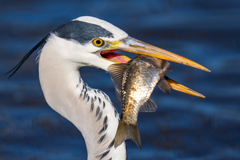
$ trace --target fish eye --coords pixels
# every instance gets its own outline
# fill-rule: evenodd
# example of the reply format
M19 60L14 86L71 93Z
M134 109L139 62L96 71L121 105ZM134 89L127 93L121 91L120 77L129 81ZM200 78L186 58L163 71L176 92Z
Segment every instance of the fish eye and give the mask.
M102 39L98 38L96 40L95 38L92 42L95 46L100 47L104 45L104 41Z

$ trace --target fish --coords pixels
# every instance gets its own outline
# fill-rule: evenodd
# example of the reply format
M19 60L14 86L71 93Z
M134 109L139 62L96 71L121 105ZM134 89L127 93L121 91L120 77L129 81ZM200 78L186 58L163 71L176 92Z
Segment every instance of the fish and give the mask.
M112 79L118 99L121 101L121 114L119 123L115 137L114 146L116 148L124 141L127 139L132 139L141 151L141 140L137 121L139 112L155 112L157 108L156 104L150 97L156 85L165 93L170 94L170 87L168 83L165 78L165 73L171 72L170 68L170 64L168 61L153 57L143 55L139 55L132 60L125 64L113 64L108 67L108 71Z

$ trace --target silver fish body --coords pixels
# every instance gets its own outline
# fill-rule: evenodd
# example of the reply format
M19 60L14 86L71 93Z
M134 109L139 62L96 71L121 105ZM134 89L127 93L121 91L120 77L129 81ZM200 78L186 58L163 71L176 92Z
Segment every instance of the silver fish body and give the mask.
M124 140L128 139L132 139L137 145L141 150L141 144L140 133L139 133L137 120L139 111L150 112L156 111L157 107L155 103L150 97L154 89L157 84L165 93L170 93L170 88L164 77L167 72L169 72L170 63L164 60L158 58L140 55L137 56L137 57L130 61L126 64L115 64L111 65L108 69L114 84L116 92L118 97L122 103L122 111L120 120L116 135L114 144L115 148L121 144Z
M142 55L137 57L128 65L127 66L123 74L122 89L121 98L122 96L121 102L122 100L122 119L125 123L134 125L137 123L137 119L138 115L140 109L149 98L158 82L160 82L159 81L161 77L160 73L164 70L160 67L163 63L167 62L157 58L142 56Z

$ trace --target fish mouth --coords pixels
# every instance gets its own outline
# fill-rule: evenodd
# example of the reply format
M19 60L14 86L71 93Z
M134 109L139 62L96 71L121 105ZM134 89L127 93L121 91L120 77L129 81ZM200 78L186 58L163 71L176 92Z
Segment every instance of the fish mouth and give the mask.
M130 58L124 55L122 55L114 52L120 50L118 49L114 49L112 50L104 50L100 52L100 56L103 58L113 62L120 63L126 63L130 60L131 60Z

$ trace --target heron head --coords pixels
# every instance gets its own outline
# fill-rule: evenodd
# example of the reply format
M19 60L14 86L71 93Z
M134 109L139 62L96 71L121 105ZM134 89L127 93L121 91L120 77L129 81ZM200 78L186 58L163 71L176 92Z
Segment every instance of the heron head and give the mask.
M30 55L39 47L44 44L43 51L46 47L44 46L48 45L48 49L53 50L59 54L55 56L62 56L63 58L81 66L93 66L107 70L108 66L114 63L126 63L131 59L121 54L114 53L119 50L160 58L162 59L179 63L197 68L210 72L210 70L199 64L181 56L160 48L154 46L133 38L129 36L126 32L103 20L96 18L88 16L83 16L66 23L60 26L56 29L51 32L40 41L34 48L30 50L16 66L6 74L11 73L9 78L17 71Z
M108 66L113 63L125 63L131 59L121 54L114 53L118 50L122 50L133 53L156 57L167 60L187 65L207 71L210 71L201 65L181 56L157 47L151 45L130 37L127 33L111 24L107 22L93 17L88 16L84 16L73 20L67 23L62 25L52 32L52 36L62 39L62 46L65 51L66 57L75 62L78 63L84 64L89 66L93 66L107 70Z

